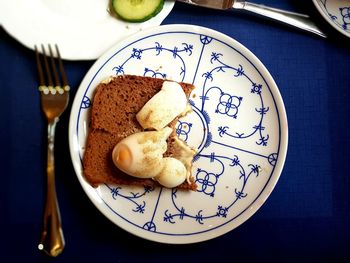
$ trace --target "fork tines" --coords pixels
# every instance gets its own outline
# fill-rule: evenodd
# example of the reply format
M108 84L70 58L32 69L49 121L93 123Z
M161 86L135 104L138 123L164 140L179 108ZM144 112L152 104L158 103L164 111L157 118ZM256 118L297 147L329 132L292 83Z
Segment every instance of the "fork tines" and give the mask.
M41 44L41 56L39 53L38 49L36 45L34 46L36 54L36 61L39 78L39 90L45 94L51 93L52 94L62 94L70 89L67 80L60 54L57 44L55 46L56 55L54 56L50 43L48 46L50 56L50 66L47 57L45 48L43 44ZM57 62L59 71L61 76L61 80L58 73L56 64L55 57L57 58ZM45 74L44 73L42 64L43 66L44 64Z

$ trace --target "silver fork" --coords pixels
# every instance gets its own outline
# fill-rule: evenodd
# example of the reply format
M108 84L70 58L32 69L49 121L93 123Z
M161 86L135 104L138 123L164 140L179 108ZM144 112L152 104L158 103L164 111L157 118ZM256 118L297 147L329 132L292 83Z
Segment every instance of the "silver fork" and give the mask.
M47 152L47 188L42 232L40 241L38 248L51 256L55 257L63 251L65 244L61 223L61 221L56 192L55 181L54 148L55 128L60 116L65 110L68 104L69 98L69 87L57 44L55 47L57 60L62 82L60 80L53 53L50 45L49 44L50 62L50 66L45 50L44 45L41 45L42 55L40 55L36 46L35 45L36 60L39 79L39 88L41 100L41 106L48 123ZM44 64L45 75L43 69L42 60Z

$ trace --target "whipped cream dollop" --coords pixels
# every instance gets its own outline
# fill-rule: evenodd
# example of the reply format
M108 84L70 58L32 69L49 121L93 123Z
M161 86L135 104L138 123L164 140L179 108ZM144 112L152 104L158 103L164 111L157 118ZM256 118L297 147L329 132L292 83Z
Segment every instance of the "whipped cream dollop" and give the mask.
M112 154L112 158L114 163L120 170L129 175L140 178L152 178L157 181L163 186L171 188L175 187L181 184L186 180L188 172L184 164L180 161L171 157L163 157L163 155L167 149L167 139L173 131L170 127L166 127L159 131L150 131L134 133L120 141L114 148Z
M135 133L125 138L118 143L113 150L112 155L113 162L120 170L129 175L139 178L152 178L165 187L172 188L176 187L183 183L186 179L189 183L191 173L193 156L195 155L195 151L189 147L182 141L175 136L172 146L172 157L164 157L164 154L167 150L167 140L174 130L167 126L177 117L186 115L192 109L187 100L187 96L179 83L171 81L164 81L161 90L148 101L136 115L137 120L144 129L149 131Z
M187 101L186 95L181 86L177 82L169 81L164 81L161 90L150 99L137 114L136 117L141 126L145 129L151 129L160 130L166 126L178 116L181 115L185 115L191 108Z
M159 174L155 177L153 178L157 181L162 185L169 188L173 188L180 185L181 184L186 180L187 176L187 170L183 163L180 161L174 158L170 157L166 157L162 159L163 163L163 168Z

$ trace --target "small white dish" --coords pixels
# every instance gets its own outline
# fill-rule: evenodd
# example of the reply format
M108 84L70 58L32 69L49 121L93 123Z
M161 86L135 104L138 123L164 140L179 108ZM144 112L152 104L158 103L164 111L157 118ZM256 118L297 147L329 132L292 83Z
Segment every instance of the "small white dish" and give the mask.
M282 171L287 152L288 136L287 118L282 98L272 77L262 63L245 47L231 38L214 30L191 25L166 25L144 30L120 42L100 58L96 62L88 72L77 91L72 107L69 126L69 139L72 161L78 178L87 195L99 210L114 223L129 232L146 239L166 243L194 243L214 238L228 232L243 223L257 211L267 199L277 182ZM192 83L197 87L190 96L193 112L178 122L177 131L179 137L198 150L192 171L198 186L198 191L179 191L159 187L154 189L124 186L104 185L94 188L87 183L82 172L82 160L89 127L89 114L93 93L97 84L111 75L131 74L157 77Z
M161 12L156 16L142 23L128 23L114 17L109 13L109 0L30 0L14 0L8 1L4 0L0 0L0 23L9 34L29 49L34 49L34 45L47 44L58 44L62 58L69 60L92 60L99 57L116 43L127 36L135 33L146 28L160 25L173 8L175 0L166 0Z
M343 34L348 37L350 37L350 0L312 0L317 9L330 25Z

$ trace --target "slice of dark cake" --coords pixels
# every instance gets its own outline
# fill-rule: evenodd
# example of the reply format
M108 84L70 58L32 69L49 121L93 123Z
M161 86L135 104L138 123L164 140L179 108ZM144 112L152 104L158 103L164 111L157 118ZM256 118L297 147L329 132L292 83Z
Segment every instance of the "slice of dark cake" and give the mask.
M83 170L85 178L91 185L95 187L102 183L125 185L132 185L155 186L160 184L151 179L143 179L137 178L127 175L119 170L113 163L112 158L112 153L114 146L124 138L134 133L144 131L136 119L136 115L142 108L154 95L160 91L165 80L154 78L129 75L124 75L111 78L107 81L100 83L96 88L91 113L91 125L87 139L83 162ZM178 139L175 130L177 119L176 117L168 126L174 130L167 141L168 149L163 157L178 157L179 150ZM196 190L196 185L192 176L177 188L183 189ZM195 86L185 83L179 83L188 98Z

